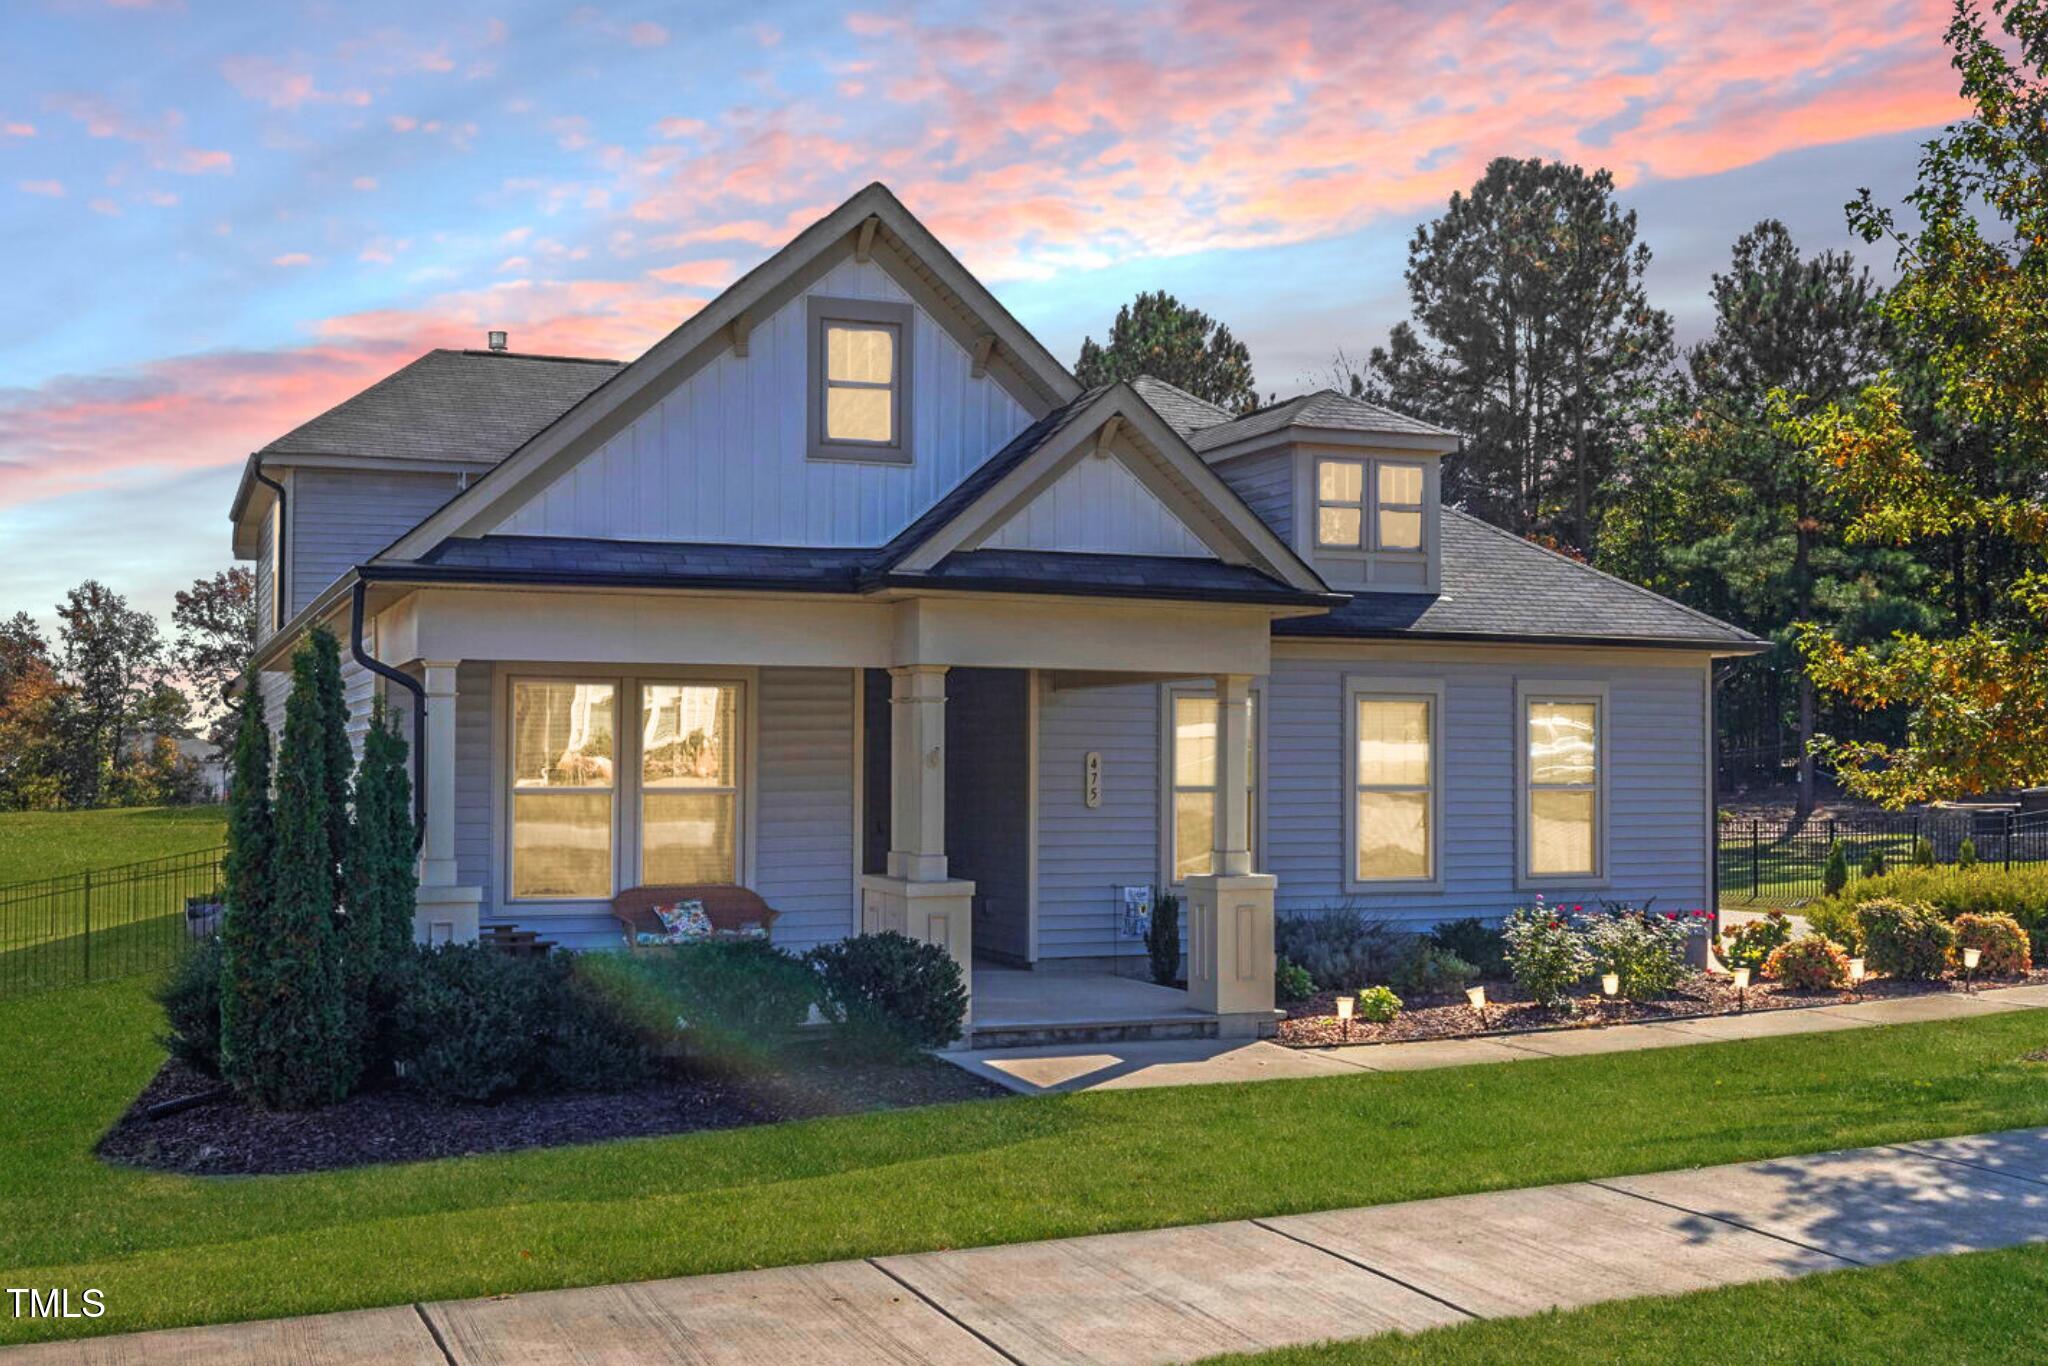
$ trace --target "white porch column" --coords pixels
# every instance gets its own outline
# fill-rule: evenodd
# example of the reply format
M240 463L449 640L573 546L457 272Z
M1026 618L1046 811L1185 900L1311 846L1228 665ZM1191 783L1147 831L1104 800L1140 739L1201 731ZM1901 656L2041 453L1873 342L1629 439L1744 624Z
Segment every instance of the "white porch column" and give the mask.
M475 941L479 930L480 888L459 886L454 844L457 686L458 661L423 661L421 668L425 697L425 745L419 761L424 764L425 821L420 860L414 936L422 942Z
M1219 1033L1225 1036L1261 1036L1275 1029L1273 932L1275 877L1252 872L1249 831L1250 675L1217 675L1216 795L1211 874L1187 878L1189 959L1188 988L1193 1006L1220 1016Z
M891 930L945 948L957 962L970 992L971 1020L973 881L949 878L945 846L945 666L913 665L891 668L891 822L886 874L861 878L861 932L870 933Z

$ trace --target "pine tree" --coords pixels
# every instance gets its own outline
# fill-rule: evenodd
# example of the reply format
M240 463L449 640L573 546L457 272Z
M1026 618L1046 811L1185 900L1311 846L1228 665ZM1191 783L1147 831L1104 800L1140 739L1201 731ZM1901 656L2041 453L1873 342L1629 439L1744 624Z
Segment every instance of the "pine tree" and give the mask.
M348 894L343 939L346 986L352 1020L351 1035L367 1060L391 1002L380 998L391 969L408 951L413 938L413 919L417 889L410 782L406 767L407 745L392 726L382 698L376 699L354 783L354 822L348 853Z
M1074 371L1084 388L1151 375L1235 413L1249 412L1258 405L1249 349L1234 337L1227 326L1161 291L1139 294L1132 303L1120 307L1105 345L1085 337Z
M330 817L331 744L317 641L303 644L293 657L293 686L286 705L278 765L274 813L276 833L270 908L260 936L248 945L237 986L245 1016L230 1080L246 1097L270 1109L302 1109L345 1098L358 1076L356 1052L349 1037L336 920L336 867Z
M223 980L221 995L221 1069L223 1077L246 1094L252 1089L263 1052L264 1019L271 995L268 946L272 924L275 834L271 795L270 736L254 675L247 676L239 704L229 801L228 846L224 867Z

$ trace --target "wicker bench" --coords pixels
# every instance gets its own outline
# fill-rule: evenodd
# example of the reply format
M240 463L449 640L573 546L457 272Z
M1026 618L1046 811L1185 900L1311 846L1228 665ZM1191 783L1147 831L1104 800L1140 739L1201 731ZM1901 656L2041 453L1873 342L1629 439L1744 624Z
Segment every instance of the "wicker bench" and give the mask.
M736 936L749 933L757 925L763 934L769 932L778 915L758 894L747 888L727 885L637 887L621 893L613 900L614 918L621 924L628 950L639 950L641 933L666 934L654 907L689 900L701 901L716 936Z

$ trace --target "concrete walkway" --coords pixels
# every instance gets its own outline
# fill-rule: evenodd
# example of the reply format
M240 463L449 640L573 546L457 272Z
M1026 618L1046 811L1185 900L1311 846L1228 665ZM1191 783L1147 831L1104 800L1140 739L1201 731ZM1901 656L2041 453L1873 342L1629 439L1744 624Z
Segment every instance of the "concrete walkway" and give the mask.
M2048 1007L2048 983L1967 993L1958 991L1808 1008L1763 1010L1742 1014L1465 1039L1452 1039L1301 1050L1262 1041L1198 1040L1040 1046L959 1052L942 1055L971 1072L1026 1094L1355 1075L1359 1072L1402 1071L1679 1046L1961 1018L2002 1011Z
M20 1349L10 1362L233 1366L278 1363L418 1363L422 1366L585 1366L589 1363L1088 1363L1139 1366L1654 1295L1883 1263L1910 1257L2048 1241L2048 1128L1374 1207L1036 1243L356 1312L296 1320L154 1333Z

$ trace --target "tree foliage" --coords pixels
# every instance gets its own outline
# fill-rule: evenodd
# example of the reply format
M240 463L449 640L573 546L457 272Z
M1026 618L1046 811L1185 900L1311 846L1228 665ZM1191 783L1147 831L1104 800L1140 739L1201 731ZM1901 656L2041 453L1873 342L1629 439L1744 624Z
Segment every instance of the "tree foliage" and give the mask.
M224 877L221 1049L221 1074L244 1091L252 1090L265 1059L264 1036L273 991L266 967L271 932L276 832L271 797L271 737L253 675L248 678L236 708L237 726L232 765Z
M1637 238L1636 216L1614 204L1611 173L1533 159L1498 158L1468 193L1453 194L1445 214L1418 230L1410 245L1406 276L1415 314L1369 357L1369 373L1352 375L1354 392L1467 434L1466 446L1446 464L1445 498L1519 534L1546 533L1583 555L1591 553L1611 471L1671 354L1671 319L1648 303L1643 280L1651 253Z
M54 729L56 705L61 689L47 643L33 620L24 612L0 623L0 810L49 808L60 804L62 794L61 765Z
M195 720L206 726L208 738L225 749L234 734L234 715L224 702L226 689L244 674L255 647L257 625L253 573L240 564L199 579L176 594L171 619L177 634L171 657L191 692Z
M1138 294L1132 303L1120 307L1105 346L1085 337L1074 371L1082 386L1091 387L1129 380L1146 373L1237 414L1250 411L1258 405L1249 348L1234 338L1228 327L1161 291Z
M1947 641L1905 631L1880 648L1847 646L1812 624L1800 639L1814 681L1862 708L1904 707L1910 715L1902 742L1834 740L1821 746L1850 790L1891 805L2048 781L2048 427L2048 6L2041 0L2000 0L1991 7L2003 37L1977 5L1960 0L1946 38L1973 113L1925 145L1908 203L1918 226L1908 228L1866 190L1848 206L1851 224L1866 240L1895 246L1901 279L1885 301L1885 317L1916 364L1890 372L1855 397L1788 427L1816 452L1834 491L1857 509L1848 536L1867 544L1911 545L1970 533L1994 537L2017 549L2017 573L1984 618ZM1916 372L1921 394L1948 431L1975 430L1984 458L1976 470L1958 470L1909 420Z
M408 746L392 726L382 698L376 699L354 783L353 826L346 861L347 885L346 914L342 924L342 951L352 1039L364 1050L377 1031L377 1021L394 1003L381 997L392 972L410 954L417 889L411 787L406 765Z

